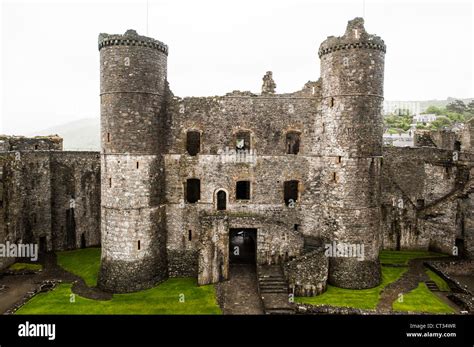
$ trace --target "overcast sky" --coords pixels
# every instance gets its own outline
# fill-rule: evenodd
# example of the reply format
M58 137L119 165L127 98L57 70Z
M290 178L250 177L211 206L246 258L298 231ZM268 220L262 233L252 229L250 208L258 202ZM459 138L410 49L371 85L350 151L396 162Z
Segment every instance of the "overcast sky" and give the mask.
M236 89L259 92L264 72L272 69L278 92L298 91L307 81L319 78L318 46L329 35L339 36L343 34L348 20L364 14L366 30L381 36L387 45L385 84L385 100L411 100L444 99L448 97L473 97L473 8L471 0L447 1L400 1L366 0L364 13L363 0L340 1L292 0L149 0L148 35L164 42L169 46L168 79L175 96L197 96L220 95ZM147 34L147 0L123 1L37 1L1 0L1 102L0 133L25 134L83 118L99 117L99 53L97 47L97 37L100 32L123 34L129 27L137 30L139 34Z

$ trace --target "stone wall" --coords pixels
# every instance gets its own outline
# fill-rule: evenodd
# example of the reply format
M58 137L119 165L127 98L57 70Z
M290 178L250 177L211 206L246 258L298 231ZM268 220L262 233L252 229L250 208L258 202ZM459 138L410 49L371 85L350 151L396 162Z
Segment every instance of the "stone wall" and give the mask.
M406 148L384 147L382 210L383 239L382 244L382 249L410 249L439 251L452 254L457 242L463 242L468 255L472 247L471 198L473 186L472 173L473 162L471 156L467 153L460 156L458 160L453 160L453 151L431 148Z

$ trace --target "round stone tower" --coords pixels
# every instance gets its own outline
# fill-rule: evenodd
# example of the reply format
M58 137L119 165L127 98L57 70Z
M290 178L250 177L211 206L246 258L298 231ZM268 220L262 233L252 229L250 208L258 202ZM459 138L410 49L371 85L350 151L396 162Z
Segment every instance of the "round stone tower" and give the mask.
M129 30L123 35L99 34L100 68L101 127L102 154L101 159L101 219L102 248L101 263L98 284L104 290L115 292L129 292L149 288L167 277L165 210L162 205L163 168L161 155L167 84L167 46L158 40L138 35L134 30Z
M327 241L329 261L329 283L339 287L359 289L374 287L381 282L380 264L378 260L381 223L380 177L382 161L382 145L383 125L382 112L385 44L379 37L366 33L362 17L349 21L345 34L341 37L329 37L320 45L319 54L321 61L322 95L321 107L323 127L322 131L323 137L322 155L324 163L323 178L323 232Z

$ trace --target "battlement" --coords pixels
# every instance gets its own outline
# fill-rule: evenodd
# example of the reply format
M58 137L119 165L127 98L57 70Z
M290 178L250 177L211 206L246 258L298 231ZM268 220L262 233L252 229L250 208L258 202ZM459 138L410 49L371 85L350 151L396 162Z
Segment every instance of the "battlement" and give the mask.
M364 22L363 18L358 17L350 21L349 20L344 36L338 37L330 36L321 44L318 53L320 58L324 55L340 50L356 49L356 48L380 50L381 51L386 52L386 46L383 40L379 36L368 34L364 27Z
M121 45L124 46L141 46L156 49L168 55L168 46L162 42L152 38L144 36L138 35L135 30L127 30L124 35L111 35L104 33L99 34L98 43L98 47L99 51L104 47Z

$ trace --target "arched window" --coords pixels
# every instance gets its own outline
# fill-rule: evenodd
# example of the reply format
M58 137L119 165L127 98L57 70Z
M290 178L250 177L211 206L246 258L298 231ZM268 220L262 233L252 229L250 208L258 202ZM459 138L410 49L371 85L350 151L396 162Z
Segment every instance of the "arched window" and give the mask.
M227 195L225 191L221 190L217 192L217 210L226 210L227 199Z

